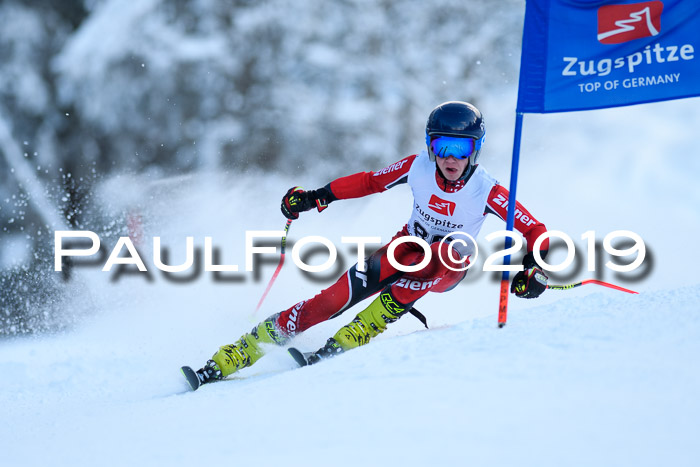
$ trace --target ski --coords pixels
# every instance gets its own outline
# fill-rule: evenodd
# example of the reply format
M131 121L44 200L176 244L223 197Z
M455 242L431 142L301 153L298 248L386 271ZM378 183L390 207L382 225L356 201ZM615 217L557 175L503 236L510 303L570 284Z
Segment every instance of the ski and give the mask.
M308 352L304 353L293 347L288 348L288 352L300 367L306 366L310 364L308 358L314 352Z
M289 354L295 361L300 368L315 363L318 359L313 360L309 358L314 355L314 352L303 352L293 347L287 349ZM181 366L181 372L185 378L191 390L196 391L202 384L195 371L190 366ZM289 370L278 370L263 374L271 375ZM223 381L226 381L226 378L221 380L212 380L206 383L207 384ZM247 376L245 377L232 378L228 380L243 379L249 378ZM252 376L261 376L261 374L251 375Z
M181 371L192 391L196 391L201 384L199 379L195 371L191 367L187 366L181 367Z

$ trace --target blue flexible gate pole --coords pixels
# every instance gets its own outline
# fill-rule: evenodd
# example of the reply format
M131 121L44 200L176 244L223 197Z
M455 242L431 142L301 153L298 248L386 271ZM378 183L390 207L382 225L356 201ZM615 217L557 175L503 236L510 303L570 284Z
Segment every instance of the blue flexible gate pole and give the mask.
M506 229L511 232L513 231L516 202L516 195L520 150L523 116L523 112L516 112L516 116L510 181L508 206L506 224ZM499 301L498 326L501 328L505 326L507 320L507 316L509 285L509 271L504 270L502 274ZM506 236L505 243L505 249L511 248L512 243L512 239ZM510 265L510 255L504 256L504 266Z

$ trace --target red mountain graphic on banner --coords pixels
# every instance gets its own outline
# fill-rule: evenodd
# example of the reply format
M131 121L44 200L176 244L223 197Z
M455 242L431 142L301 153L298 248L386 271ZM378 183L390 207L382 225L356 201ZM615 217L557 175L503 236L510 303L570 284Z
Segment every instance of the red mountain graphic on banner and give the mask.
M433 194L429 201L429 208L438 213L447 216L452 216L454 213L456 205L454 202L444 200L440 198Z
M662 1L656 0L631 4L602 6L598 10L598 41L604 44L617 44L641 38L656 36L661 32L661 15L664 5Z

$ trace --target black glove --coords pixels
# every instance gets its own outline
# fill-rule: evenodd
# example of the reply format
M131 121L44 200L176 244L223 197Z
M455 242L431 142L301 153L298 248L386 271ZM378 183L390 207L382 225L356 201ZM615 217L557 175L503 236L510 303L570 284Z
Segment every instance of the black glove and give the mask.
M291 220L298 219L300 212L308 211L316 207L319 212L326 209L330 198L327 194L327 190L323 188L316 190L306 191L300 187L295 187L288 190L284 196L281 203L281 210L284 216Z
M514 293L517 297L526 298L536 298L540 296L547 287L547 282L548 278L541 269L537 266L532 253L528 253L523 260L524 271L520 271L515 275L511 284L511 293Z

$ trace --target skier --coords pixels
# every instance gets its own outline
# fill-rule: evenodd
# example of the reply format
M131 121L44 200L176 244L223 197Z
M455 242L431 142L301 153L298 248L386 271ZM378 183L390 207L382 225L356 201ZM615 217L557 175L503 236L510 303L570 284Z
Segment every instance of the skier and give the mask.
M475 239L488 213L506 219L508 192L478 164L485 133L484 120L479 110L468 102L452 101L441 104L432 111L426 125L426 150L398 161L377 172L364 172L340 178L317 190L306 191L299 187L291 188L282 198L281 211L288 219L297 219L300 213L316 208L320 213L333 201L361 197L381 192L403 183L408 183L414 195L414 207L410 220L389 242L367 258L362 269L356 264L343 274L337 282L313 297L265 319L233 344L222 346L195 376L190 368L193 390L202 384L221 379L256 362L264 353L266 344L284 345L297 334L319 323L337 316L359 302L379 292L378 297L349 323L344 326L317 351L307 357L310 364L364 344L385 330L388 325L412 310L413 303L429 292L445 292L454 288L466 275L464 268L472 252L467 245L454 241L452 250L448 252L449 242L440 240L457 231L466 232ZM517 202L515 226L527 240L528 251L523 260L524 269L514 276L510 290L519 297L536 298L546 289L547 277L537 265L532 252L535 241L547 229ZM408 235L422 238L430 245L431 259L421 270L408 273L396 269L388 262L387 251L390 243ZM421 263L427 254L416 242L405 242L395 247L394 258L405 266ZM548 240L540 246L541 258L547 254Z

